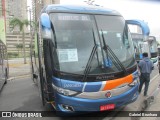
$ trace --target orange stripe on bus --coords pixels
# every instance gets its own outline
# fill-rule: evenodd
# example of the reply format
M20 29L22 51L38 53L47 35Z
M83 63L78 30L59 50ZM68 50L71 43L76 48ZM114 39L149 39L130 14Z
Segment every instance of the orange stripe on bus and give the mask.
M113 80L106 81L106 84L104 88L103 87L103 91L108 90L109 90L113 89L123 84L128 83L132 83L133 79L133 76L131 75L130 75L126 76L126 77Z

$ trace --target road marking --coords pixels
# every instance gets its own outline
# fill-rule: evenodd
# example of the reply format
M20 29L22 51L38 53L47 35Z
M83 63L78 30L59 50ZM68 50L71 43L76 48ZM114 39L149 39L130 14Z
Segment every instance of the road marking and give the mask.
M152 78L150 82L151 83L160 75L158 74ZM142 92L144 90L144 86L143 85Z
M158 74L152 78L151 81L151 82L159 76L159 74Z

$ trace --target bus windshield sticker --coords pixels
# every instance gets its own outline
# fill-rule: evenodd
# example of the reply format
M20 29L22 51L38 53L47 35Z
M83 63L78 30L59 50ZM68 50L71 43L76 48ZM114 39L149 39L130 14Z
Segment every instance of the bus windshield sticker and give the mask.
M77 49L58 49L58 53L59 61L60 63L65 62L74 62L78 61L78 58Z

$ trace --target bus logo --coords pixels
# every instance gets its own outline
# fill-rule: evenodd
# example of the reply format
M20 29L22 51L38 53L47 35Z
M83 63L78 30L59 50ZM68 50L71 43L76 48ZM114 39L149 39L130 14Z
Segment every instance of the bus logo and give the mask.
M110 98L112 95L110 91L109 91L104 95L108 98Z
M11 112L2 112L2 117L11 117Z

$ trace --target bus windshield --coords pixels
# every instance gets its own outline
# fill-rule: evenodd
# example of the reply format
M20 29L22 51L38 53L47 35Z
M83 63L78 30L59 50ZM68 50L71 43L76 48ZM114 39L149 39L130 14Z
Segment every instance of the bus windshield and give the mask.
M157 44L156 40L153 40L150 45L150 49L151 53L157 52Z
M139 58L143 56L139 56L143 53L143 40L141 39L137 40L139 39L131 39L133 40L134 48L135 53L137 61L138 59L142 59L141 58Z
M52 27L53 32L52 36L52 40L55 48L55 52L53 52L53 56L58 58L58 60L54 65L55 69L63 72L77 74L84 74L85 69L90 58L92 53L94 52L91 62L89 66L90 70L88 74L92 74L113 73L121 71L123 70L117 67L117 62L113 61L113 57L109 56L103 49L102 34L106 43L111 49L125 68L130 68L135 64L134 53L133 42L132 44L130 33L128 32L128 28L125 24L125 20L120 16L95 15L82 14L62 13L51 13L50 16ZM101 69L104 68L106 69Z

